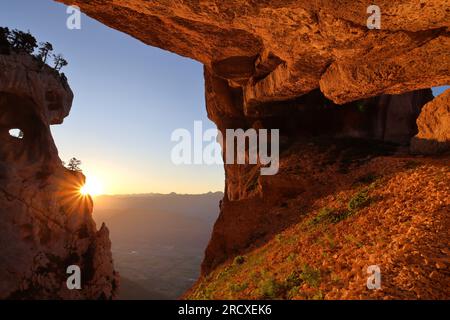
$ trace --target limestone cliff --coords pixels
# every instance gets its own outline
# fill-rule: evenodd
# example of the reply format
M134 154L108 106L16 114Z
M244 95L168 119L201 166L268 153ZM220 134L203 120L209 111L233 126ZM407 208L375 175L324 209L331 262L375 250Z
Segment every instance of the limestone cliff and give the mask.
M69 171L63 167L50 131L50 125L60 124L69 113L72 104L73 94L65 79L49 67L43 66L28 54L13 53L0 56L0 242L0 299L109 299L114 296L117 285L117 277L113 267L108 230L104 224L98 232L91 215L93 207L92 200L88 197L80 197L79 190L85 179L81 173ZM69 276L66 272L69 265L76 265L81 268L82 290L67 290L66 281ZM20 139L9 134L10 129L19 129L24 134Z

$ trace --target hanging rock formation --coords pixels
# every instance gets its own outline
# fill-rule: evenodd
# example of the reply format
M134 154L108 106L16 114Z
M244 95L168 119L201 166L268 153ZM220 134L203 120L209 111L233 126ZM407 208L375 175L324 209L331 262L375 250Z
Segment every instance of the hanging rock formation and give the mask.
M450 83L450 21L450 2L446 0L424 0L376 1L381 10L381 30L367 29L368 8L372 1L323 0L301 1L294 0L254 1L233 0L227 1L198 0L194 1L90 0L58 0L65 3L79 5L84 13L115 29L125 32L149 45L159 47L199 61L205 65L205 87L208 116L222 131L228 128L280 128L282 151L288 150L292 144L302 138L324 135L334 138L350 137L376 140L405 146L417 132L416 120L424 104L432 100L431 87ZM261 179L257 165L225 165L226 177L226 192L221 211L203 266L203 273L207 273L217 265L259 238L268 227L276 228L271 219L261 219L256 208L258 201L277 203L281 198L276 195L301 192L299 185L276 176ZM447 138L448 127L443 127L444 133L425 133L427 137ZM260 212L267 216L270 205ZM425 125L419 119L419 128Z

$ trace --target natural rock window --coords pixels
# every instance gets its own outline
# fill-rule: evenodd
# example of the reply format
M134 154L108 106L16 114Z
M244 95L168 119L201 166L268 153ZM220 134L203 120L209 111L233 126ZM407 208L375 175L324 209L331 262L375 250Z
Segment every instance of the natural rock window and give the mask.
M13 128L15 129L10 129L9 132L10 136L17 139L22 139L24 138L24 134L22 130L17 128Z

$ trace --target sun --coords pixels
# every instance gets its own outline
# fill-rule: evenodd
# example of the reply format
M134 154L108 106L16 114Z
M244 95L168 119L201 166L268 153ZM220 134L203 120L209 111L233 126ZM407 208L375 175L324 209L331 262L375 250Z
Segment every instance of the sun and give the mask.
M104 190L103 185L100 180L95 177L91 176L86 178L86 182L84 186L81 187L79 191L81 195L85 196L89 195L94 197L103 194Z

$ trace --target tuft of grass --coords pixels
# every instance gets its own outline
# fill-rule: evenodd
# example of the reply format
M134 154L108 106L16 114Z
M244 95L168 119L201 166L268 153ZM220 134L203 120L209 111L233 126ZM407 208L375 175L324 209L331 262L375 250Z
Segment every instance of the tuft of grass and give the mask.
M313 287L317 287L320 283L321 279L321 275L320 270L315 269L307 264L304 264L302 268L302 273L301 271L300 279L302 280L310 286Z
M332 209L328 208L322 208L315 217L311 219L308 223L310 225L317 225L325 222L330 223L337 223L345 219L350 216L352 212L351 211L339 212L334 212Z
M236 256L234 260L233 265L242 265L245 261L245 257L241 256Z
M331 249L334 249L336 245L335 244L334 240L332 236L326 233L324 236L324 237L328 244Z
M353 213L354 212L366 206L370 203L370 198L368 194L369 193L368 189L363 189L353 196L348 203L348 207L349 211Z
M324 300L324 296L322 291L320 290L319 290L313 295L312 299L315 300Z
M288 275L285 281L285 285L288 289L292 289L293 288L301 285L303 281L301 277L301 273L300 273L297 271L293 271L292 273Z
M229 287L230 291L234 293L237 293L242 291L248 288L248 283L243 283L241 284L230 284Z
M272 299L270 300L278 299L283 297L286 290L285 286L281 283L279 282L275 279L271 277L271 278L262 281L259 286L260 296L264 299Z
M333 210L327 207L320 209L317 215L309 221L309 224L312 225L317 225L323 222L332 220L333 212Z
M345 239L348 241L354 244L359 248L361 248L365 245L363 243L359 241L352 235L347 235L346 234Z

